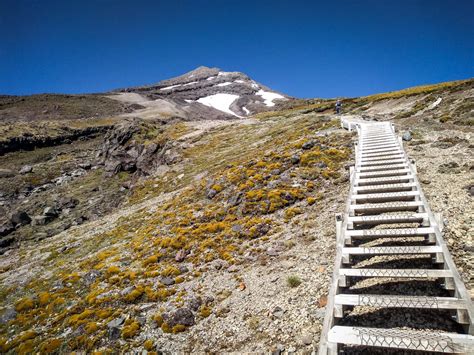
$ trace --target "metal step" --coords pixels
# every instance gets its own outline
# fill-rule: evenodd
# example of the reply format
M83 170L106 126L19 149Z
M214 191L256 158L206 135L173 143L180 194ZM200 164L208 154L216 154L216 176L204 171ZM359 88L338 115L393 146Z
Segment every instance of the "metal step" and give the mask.
M428 213L403 213L398 214L382 215L358 216L347 216L348 227L355 225L375 225L386 224L409 223L423 223L428 221Z
M398 140L396 139L389 139L381 142L371 143L366 143L362 142L360 145L360 146L362 149L366 147L384 147L395 146L399 146Z
M355 186L379 185L380 185L392 183L400 183L409 182L409 180L414 179L413 175L410 174L408 175L392 177L384 177L374 178L358 179L356 178L354 182Z
M397 158L389 159L373 159L369 161L358 161L356 165L358 167L376 166L389 165L399 163L406 163L407 161L408 160L404 157L395 157Z
M362 135L361 137L362 141L380 138L395 137L396 137L394 133L392 132L388 132L388 131L386 132L382 132L367 134L362 133Z
M391 156L402 155L404 154L402 150L398 148L397 149L390 152L369 153L367 153L362 152L361 156L360 154L362 160L370 160L370 158L375 157Z
M398 146L389 146L387 147L372 148L370 147L361 147L360 152L361 153L363 154L370 153L386 152L391 151L401 151L400 147Z
M341 343L349 345L388 348L417 350L422 351L448 353L457 353L472 354L474 351L474 336L463 334L429 331L420 331L400 329L391 329L362 327L340 326L333 326L328 333L328 342L333 343Z
M393 192L410 191L417 186L415 182L410 182L406 183L388 184L377 185L359 186L355 186L353 189L354 192L360 194L368 193L368 194L372 193L389 192Z
M411 172L411 170L407 168L403 169L389 169L381 171L371 172L359 172L361 173L356 172L356 176L360 178L371 177L380 177L389 176L404 175Z
M358 237L374 237L378 238L383 237L415 237L427 235L435 233L434 228L430 227L424 227L420 228L404 228L382 229L356 230L345 230L345 237L357 238Z
M407 211L415 211L419 209L419 208L423 206L423 201L411 201L409 202L395 202L372 204L358 204L349 206L350 210L355 213L373 213L371 214L378 213L386 212Z
M452 273L450 270L440 269L368 269L343 268L339 269L340 276L363 277L382 277L405 278L441 278L452 277Z
M382 202L397 201L401 201L412 200L421 194L417 191L409 191L405 192L392 192L384 193L362 194L352 195L350 198L358 203L367 203Z
M356 167L356 172L370 172L387 170L398 169L408 168L408 167L407 163L402 163L398 164L394 164L377 166L361 167Z
M398 138L392 135L392 136L377 137L369 138L364 138L359 141L361 142L359 143L364 144L383 143L391 140L396 141L398 142Z
M396 138L382 138L384 139L370 140L372 141L363 140L359 142L359 145L360 147L377 146L377 145L382 146L389 144L397 145L399 144L399 140Z
M339 294L335 296L335 305L360 306L365 306L379 308L406 308L429 309L466 309L466 302L460 299L453 297L441 297L419 296L384 295L364 294Z
M359 157L356 161L356 165L362 165L368 163L372 163L370 162L377 163L374 165L376 165L381 161L393 160L406 159L406 158L403 152L400 153L387 155L371 157Z
M380 247L342 247L342 255L378 255L409 254L428 254L441 253L443 249L439 246L403 246Z

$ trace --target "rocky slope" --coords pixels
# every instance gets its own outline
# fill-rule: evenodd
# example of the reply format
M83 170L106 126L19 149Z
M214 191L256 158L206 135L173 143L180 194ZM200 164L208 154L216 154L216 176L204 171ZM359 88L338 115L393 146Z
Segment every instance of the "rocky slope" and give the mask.
M0 351L15 353L38 351L46 353L78 351L223 352L310 352L317 348L334 254L334 214L344 209L354 136L339 128L338 118L332 114L333 100L301 100L286 98L274 106L266 106L257 90L272 91L236 74L219 75L219 69L201 68L184 76L147 87L128 89L106 94L125 107L135 107L133 112L123 112L111 120L113 126L97 136L33 150L13 152L1 156L3 215L10 217L3 226L14 228L0 240L14 237L0 259ZM401 133L405 133L408 152L417 160L420 181L434 211L445 211L446 239L468 288L473 288L474 261L472 257L473 200L472 123L474 80L468 80L343 101L345 112L361 117L392 120ZM232 115L199 103L199 99L220 94L240 96L236 105L229 105ZM259 114L243 119L244 107ZM197 114L189 108L195 105Z

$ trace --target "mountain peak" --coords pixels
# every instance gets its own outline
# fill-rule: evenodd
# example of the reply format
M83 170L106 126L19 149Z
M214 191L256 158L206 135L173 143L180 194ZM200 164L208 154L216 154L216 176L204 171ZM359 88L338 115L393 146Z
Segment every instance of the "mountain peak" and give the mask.
M194 119L219 118L244 117L267 110L271 107L275 106L278 101L289 98L253 80L245 74L240 72L227 72L215 67L200 66L195 69L179 76L165 80L149 86L123 89L119 91L135 92L145 96L151 101L165 100L189 113L184 117Z

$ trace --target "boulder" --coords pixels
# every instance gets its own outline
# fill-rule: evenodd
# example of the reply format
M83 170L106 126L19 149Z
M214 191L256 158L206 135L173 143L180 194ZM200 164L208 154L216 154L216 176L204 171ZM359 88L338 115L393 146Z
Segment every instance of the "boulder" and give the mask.
M296 155L292 155L290 159L292 164L298 164L300 161L300 155L294 154Z
M87 170L91 169L92 165L90 162L86 162L84 163L80 163L78 166L82 169Z
M178 251L175 256L175 261L180 262L184 261L187 255L187 252L184 250L182 249Z
M32 166L28 165L26 165L22 167L19 172L21 174L26 174L32 172L33 169Z
M70 197L62 197L58 202L58 206L60 209L64 209L68 208L71 209L76 207L79 202L78 200Z
M31 219L28 214L24 211L20 211L13 213L11 216L11 223L16 226L17 225L26 225L30 223L31 221Z
M180 325L191 326L195 324L195 319L194 315L190 309L185 307L181 308L180 308L173 312L168 313L164 313L163 316L164 321L170 326L173 327L176 325Z
M410 141L412 140L412 136L410 132L408 131L406 132L404 132L402 136L402 139L405 141Z
M45 225L51 221L52 221L53 218L50 216L43 215L39 216L34 216L33 218L32 225L37 226Z
M118 327L124 323L125 319L123 316L118 317L108 322L107 325L108 328L113 328Z
M315 146L315 142L313 141L309 141L305 142L302 146L303 151L304 150L308 150L314 147Z
M160 281L163 285L168 286L173 285L175 282L173 278L169 277L164 277L160 279Z
M198 297L193 297L189 299L188 304L190 309L196 312L203 303L203 301L201 297L197 296Z
M208 189L206 193L207 198L212 199L216 196L218 192L215 190L211 188L212 189Z
M54 218L58 216L59 214L58 210L55 207L49 206L44 209L43 214L46 216Z

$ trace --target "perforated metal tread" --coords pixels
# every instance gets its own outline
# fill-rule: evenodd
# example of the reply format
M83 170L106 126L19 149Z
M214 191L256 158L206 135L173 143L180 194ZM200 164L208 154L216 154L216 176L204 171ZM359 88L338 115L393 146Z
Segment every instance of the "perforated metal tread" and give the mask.
M419 236L431 234L435 232L434 228L430 227L426 227L422 228L404 228L382 229L377 229L355 230L348 230L344 233L346 237L402 237Z
M403 168L405 169L386 169L382 171L370 172L356 172L356 175L359 179L364 178L383 177L394 176L405 175L409 173L411 169L407 168Z
M408 182L408 181L413 179L413 175L409 174L409 175L391 177L369 178L359 178L361 179L356 178L355 181L356 186L375 185L379 185L391 183L399 183Z
M428 220L428 213L398 213L400 214L379 215L357 216L347 216L348 227L349 229L349 224L356 225L362 224L369 225L389 224L400 223L421 223Z
M429 254L440 253L442 252L442 248L438 246L407 246L401 245L403 246L379 247L346 247L342 248L342 255L377 255L406 254Z
M407 163L407 159L403 156L402 156L392 159L381 158L379 159L372 159L369 161L358 161L357 166L360 167L376 166L389 165L399 163Z
M355 213L380 213L385 212L408 211L415 211L424 206L423 202L421 201L400 202L396 202L380 203L351 205L350 210Z
M401 163L397 164L381 165L382 166L357 167L356 172L370 172L387 170L408 168L408 166L406 162Z
M466 302L462 300L452 297L415 296L395 295L362 294L339 294L335 296L335 304L338 305L363 306L368 306L378 308L419 308L442 309L466 309Z
M432 331L417 331L397 329L339 326L334 326L330 331L328 335L328 341L335 343L343 343L358 346L405 349L446 353L450 353L473 354L474 349L473 345L474 337L469 335L453 333L448 333Z
M354 186L353 191L361 194L365 194L385 192L389 192L410 191L417 186L415 182L410 182L408 183L385 184L369 186L371 185L361 186Z
M412 200L421 194L417 191L403 191L401 192L389 192L383 193L361 194L356 194L351 196L351 199L359 203L376 202L395 201Z

